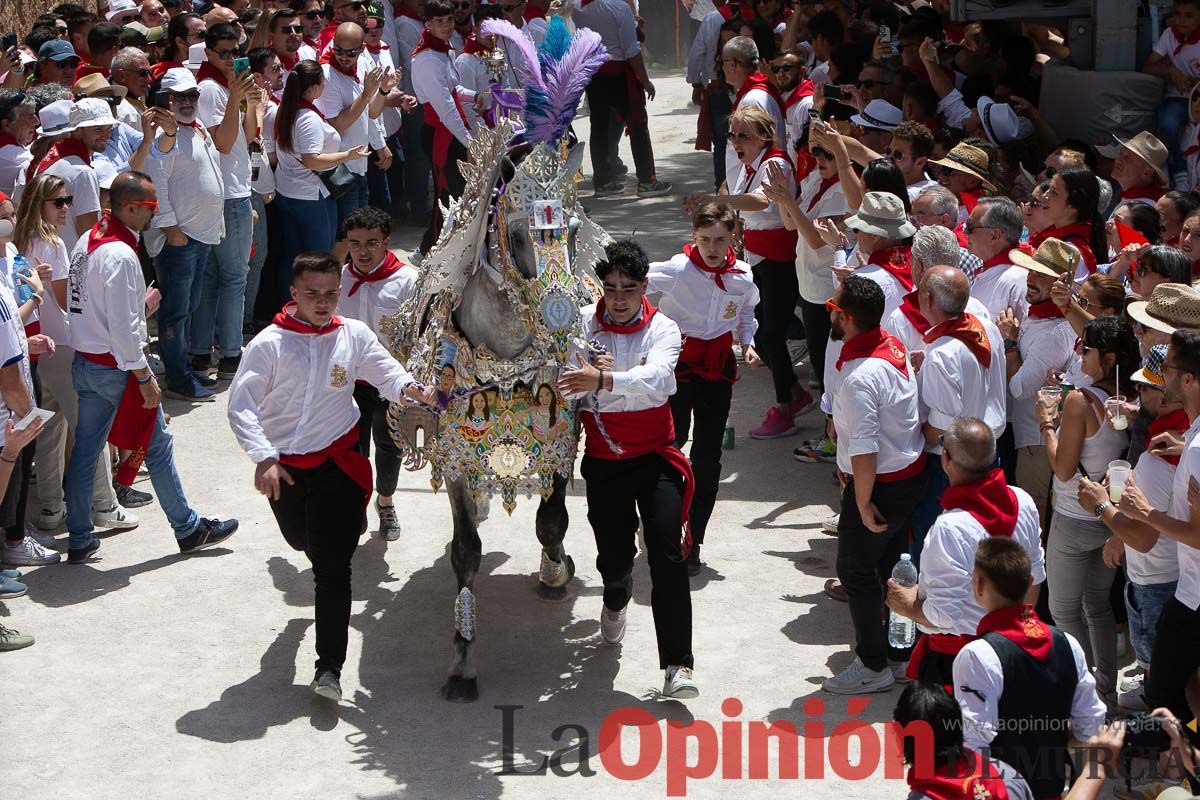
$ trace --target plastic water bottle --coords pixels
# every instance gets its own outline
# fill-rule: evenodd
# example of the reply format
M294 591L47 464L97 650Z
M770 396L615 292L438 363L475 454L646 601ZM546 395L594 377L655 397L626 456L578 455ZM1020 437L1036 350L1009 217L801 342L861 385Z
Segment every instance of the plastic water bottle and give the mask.
M30 299L33 294L33 290L31 286L22 280L19 276L24 275L28 276L32 274L31 268L28 260L24 254L19 253L14 257L12 265L13 269L12 273L15 292L18 301L18 305L22 305Z
M911 647L915 644L916 636L916 623L911 619L898 615L893 611L889 611L888 635L889 645L897 649L906 649ZM906 587L916 586L918 582L918 572L916 566L912 563L910 554L905 553L901 555L900 559L895 566L891 577L899 584Z

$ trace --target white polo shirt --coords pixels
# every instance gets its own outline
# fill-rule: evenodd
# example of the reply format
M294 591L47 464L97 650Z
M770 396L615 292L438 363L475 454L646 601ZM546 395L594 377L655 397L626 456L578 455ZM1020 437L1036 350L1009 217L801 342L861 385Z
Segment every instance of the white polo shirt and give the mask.
M1150 551L1142 553L1129 546L1125 546L1127 576L1131 582L1140 585L1168 583L1179 578L1178 548L1176 541L1161 533ZM1145 451L1140 457L1133 471L1134 480L1151 506L1157 510L1169 514L1172 506L1172 489L1176 467L1149 451Z
M1070 365L1074 350L1075 332L1065 318L1043 318L1027 317L1021 325L1018 335L1018 348L1023 364L1008 382L1010 416L1017 448L1042 445L1036 408L1037 391L1043 386L1050 370L1066 370Z
M372 66L371 57L364 52L359 57L356 66L357 79L346 75L329 64L322 64L326 84L321 95L314 103L327 120L333 119L345 111L362 95L364 88L362 77ZM377 118L373 120L365 107L363 111L341 134L340 150L349 150L359 146L370 145L374 150L383 146L384 135ZM368 159L363 157L345 162L350 171L357 175L366 175Z
M71 155L56 161L43 173L60 177L67 185L69 194L74 197L72 205L68 208L66 224L59 230L68 252L72 250L79 237L76 220L81 215L100 212L99 182L95 169L85 163L77 156ZM147 165L149 167L159 162L148 160Z
M301 155L341 152L341 138L334 128L322 119L321 115L309 109L300 109L293 125L293 150L287 150L276 146L277 166L275 173L276 189L280 195L293 199L316 200L330 195L320 178L299 159Z
M1179 41L1172 27L1167 27L1162 33L1153 48L1153 52L1163 57L1174 67L1191 79L1200 78L1200 43L1183 45L1178 54L1174 52L1179 46ZM1168 80L1167 85L1167 97L1186 97Z
M146 238L147 251L155 257L165 244L164 227L177 226L189 237L205 244L218 244L225 235L223 208L224 189L220 155L207 132L188 126L180 125L173 158L147 161L147 172L157 188L158 209Z
M572 17L577 28L588 28L599 34L608 52L609 59L613 61L627 61L641 53L641 46L637 39L637 23L632 10L625 0L593 0L585 6L573 10Z

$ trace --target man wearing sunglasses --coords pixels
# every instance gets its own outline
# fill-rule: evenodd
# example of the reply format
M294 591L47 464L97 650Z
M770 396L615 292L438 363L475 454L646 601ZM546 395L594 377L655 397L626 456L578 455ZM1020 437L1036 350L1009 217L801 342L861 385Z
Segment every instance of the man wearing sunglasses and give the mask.
M267 45L278 57L279 62L283 69L283 78L285 85L287 77L301 58L300 51L304 43L304 27L296 12L290 9L284 9L274 13L270 18Z
M141 49L131 47L119 50L112 60L111 69L113 85L125 88L126 94L124 99L117 109L117 116L119 120L131 126L140 125L141 114L146 110L151 74L149 58Z
M770 78L783 99L782 109L785 119L787 150L794 163L796 159L796 144L807 128L811 108L814 88L811 80L807 80L807 69L799 56L793 52L782 52L772 61L770 67Z
M54 83L67 87L73 83L75 73L82 61L69 42L59 39L53 39L43 44L39 49L35 78L31 86Z
M299 51L301 59L315 59L318 54L318 38L325 23L323 0L292 0L289 7L297 13L297 18L303 27L303 37L301 50Z

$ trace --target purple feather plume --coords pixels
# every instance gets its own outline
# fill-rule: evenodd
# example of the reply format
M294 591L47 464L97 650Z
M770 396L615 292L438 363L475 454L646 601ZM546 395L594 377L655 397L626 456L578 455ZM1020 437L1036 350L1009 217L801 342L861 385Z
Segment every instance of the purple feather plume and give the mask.
M600 35L589 29L579 29L574 35L564 56L547 70L545 96L545 103L539 103L537 109L527 106L526 121L526 137L528 141L552 143L560 139L575 116L580 98L597 70L608 60L607 48L603 45Z
M523 65L512 65L518 72L523 85L544 93L546 89L541 72L540 63L535 46L531 39L506 20L490 19L484 21L481 27L481 37L496 35L503 38L515 45L522 55Z

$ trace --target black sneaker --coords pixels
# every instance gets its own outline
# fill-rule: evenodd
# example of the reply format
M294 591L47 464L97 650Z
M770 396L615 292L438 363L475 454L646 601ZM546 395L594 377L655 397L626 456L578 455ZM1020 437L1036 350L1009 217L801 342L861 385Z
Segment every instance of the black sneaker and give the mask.
M217 370L217 379L227 380L234 378L240 365L240 355L233 357L222 357L219 362Z
M101 541L93 535L90 542L82 548L70 548L68 551L67 563L74 565L84 564L96 550L100 549Z
M118 483L114 481L113 486L119 505L127 509L141 507L151 504L154 500L153 495Z
M196 382L200 387L207 388L211 388L217 385L218 379L205 373L193 372L193 376Z
M693 543L692 548L686 560L687 567L689 576L694 577L698 575L702 570L703 565L700 558L700 544Z
M211 360L211 355L191 355L190 360L191 368L193 372L203 375L207 374L212 365Z
M324 669L317 671L310 687L318 696L338 702L342 699L342 692L339 679L332 670Z
M201 518L197 527L189 536L178 540L180 552L186 554L220 544L232 536L238 528L238 521L234 519L224 520Z

